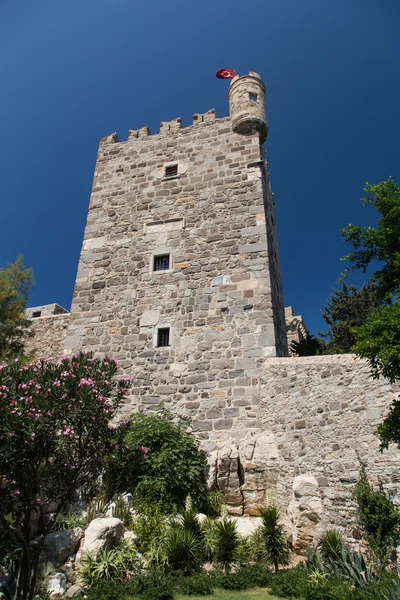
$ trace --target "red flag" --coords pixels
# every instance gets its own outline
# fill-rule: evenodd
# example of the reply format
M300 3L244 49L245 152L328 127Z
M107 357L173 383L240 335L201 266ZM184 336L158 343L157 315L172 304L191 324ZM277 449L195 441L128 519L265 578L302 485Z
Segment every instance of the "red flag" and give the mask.
M216 72L216 77L220 79L228 79L226 80L233 79L235 76L235 72L234 70L220 69Z

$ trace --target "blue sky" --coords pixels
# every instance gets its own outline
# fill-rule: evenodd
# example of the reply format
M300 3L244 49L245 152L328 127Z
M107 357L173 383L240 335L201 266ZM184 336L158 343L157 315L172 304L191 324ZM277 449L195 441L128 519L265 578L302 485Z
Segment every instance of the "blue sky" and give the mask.
M324 325L319 313L343 268L338 258L347 251L338 230L350 222L366 225L374 223L375 214L359 202L365 182L377 182L391 175L400 182L400 4L398 0L207 0L140 0L35 0L0 1L0 115L1 119L0 170L1 223L0 266L4 266L20 253L34 270L36 283L29 305L57 302L69 309L83 235L99 138L115 131L125 140L128 130L147 125L156 133L160 122L181 116L185 125L191 124L191 114L216 108L218 117L228 115L227 83L214 78L217 68L234 68L239 74L257 70L267 85L269 132L266 149L276 203L285 304L302 314L312 332ZM357 283L364 281L361 275L352 279Z

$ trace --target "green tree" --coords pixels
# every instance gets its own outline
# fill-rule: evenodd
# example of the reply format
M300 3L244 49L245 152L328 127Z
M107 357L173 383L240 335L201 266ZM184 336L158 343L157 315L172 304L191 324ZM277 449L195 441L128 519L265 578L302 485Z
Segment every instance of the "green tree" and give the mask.
M306 338L298 342L293 340L290 345L290 350L292 355L301 356L313 356L317 355L324 354L325 349L326 345L325 341L317 337L310 334L307 334Z
M7 268L0 269L0 360L8 360L22 355L24 350L25 343L30 334L29 329L29 321L25 317L25 308L29 297L29 293L33 286L34 282L32 270L23 266L23 259L19 255L14 263L9 263Z
M357 355L369 361L373 377L385 376L393 383L400 378L400 258L400 188L391 177L387 180L374 185L367 184L365 189L367 196L362 200L364 204L374 207L378 211L379 216L375 227L363 227L350 225L342 230L343 239L352 246L352 251L342 259L350 264L344 276L350 271L361 270L365 273L369 267L373 269L369 282L375 286L383 305L369 315L366 321L355 330L355 343L352 349ZM393 404L389 415L378 429L382 449L392 442L400 444L400 411L397 399Z
M319 334L325 337L330 337L323 352L325 354L332 354L349 353L354 345L356 340L356 333L355 328L363 325L371 314L383 306L383 302L376 285L370 284L365 285L360 288L356 287L358 286L342 284L342 289L334 291L328 300L321 314L328 326L328 332Z
M388 563L390 556L397 545L399 535L398 532L400 524L400 512L387 495L381 486L376 490L373 488L368 479L365 466L361 464L358 482L355 487L354 494L358 507L358 517L371 551L379 568L384 569Z
M173 505L179 509L184 508L186 496L190 495L194 503L198 507L204 504L207 499L207 454L199 448L198 440L187 430L187 422L175 423L171 414L163 409L155 414L135 414L125 427L122 438L115 443L118 447L113 455L115 458L110 461L105 481L108 486L108 493L110 497L116 492L135 492L139 501L161 503L169 510ZM137 465L136 451L138 447L143 449L146 459ZM123 449L127 447L131 448L132 456Z
M117 363L113 358L96 359L89 355L81 354L70 358L65 357L58 362L47 360L21 366L17 359L8 365L0 366L0 522L4 529L16 538L22 549L15 595L15 600L31 600L34 594L40 555L45 536L51 529L60 511L76 489L85 487L88 498L95 493L98 480L104 469L105 456L114 451L114 433L109 425L127 392L130 382L126 380L117 380ZM50 519L43 519L41 507L51 503L54 511ZM38 535L33 537L33 516L36 512L39 516Z
M400 188L390 176L387 181L383 181L375 185L367 184L364 190L367 196L362 199L364 205L374 207L380 215L376 227L363 227L350 224L341 230L344 240L352 246L352 251L340 260L351 263L344 275L351 271L361 270L365 273L370 266L377 267L370 279L372 283L376 285L382 298L385 299L398 293L400 285Z

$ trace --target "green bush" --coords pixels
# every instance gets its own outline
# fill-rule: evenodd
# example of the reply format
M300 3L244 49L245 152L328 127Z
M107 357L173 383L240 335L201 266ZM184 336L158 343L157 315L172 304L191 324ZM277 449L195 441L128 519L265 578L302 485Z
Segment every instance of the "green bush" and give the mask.
M79 579L86 587L90 587L102 581L113 580L117 580L124 582L130 579L133 575L137 575L141 569L140 561L135 547L128 544L121 544L120 546L107 550L102 550L96 554L89 553L83 556L79 571Z
M133 524L133 520L131 512L128 506L124 500L121 495L116 495L113 500L115 505L112 509L112 516L121 520L124 524L126 528L131 529Z
M249 560L256 563L269 564L270 560L267 552L263 527L260 526L256 528L252 534L246 538L246 543L248 555Z
M216 544L217 540L216 525L217 521L212 518L208 517L203 520L200 526L203 545L204 553L204 557L206 561L212 562L214 558Z
M85 528L86 524L86 520L74 514L70 513L64 513L59 516L53 524L52 531L62 531L70 529L77 527L81 528Z
M137 578L135 582L135 591L141 600L172 600L174 596L174 590L175 584L172 578L159 571L154 571L144 575L142 575Z
M195 575L183 577L179 580L178 588L181 593L188 596L206 596L211 594L214 590L215 585L213 579L206 573L200 573Z
M208 517L220 517L223 513L226 505L225 498L223 494L218 488L209 492L208 493L205 505L204 510Z
M131 589L129 585L123 584L119 581L102 581L97 583L84 593L86 600L124 600L132 593L136 592L135 588Z
M136 497L149 502L166 502L170 507L184 508L186 496L190 495L194 506L201 506L207 494L206 484L208 467L206 453L200 449L196 438L186 431L187 423L178 424L173 421L173 416L163 409L156 414L135 414L126 426L122 443L117 445L125 450L115 452L115 460L110 462L105 480L109 493L135 492ZM138 448L142 450L143 460L138 461Z
M354 495L358 506L358 515L360 523L365 533L370 549L374 555L375 560L380 569L384 569L388 563L391 554L396 546L399 537L398 533L400 524L400 512L387 495L381 486L378 490L374 490L369 482L364 465L361 464L360 470L359 479L355 487Z
M219 573L215 574L215 586L228 590L238 591L258 587L267 587L270 585L272 578L272 572L260 565L250 565L242 567L233 573Z
M300 598L305 596L308 588L308 574L306 570L298 567L297 568L279 572L274 574L269 585L271 592L271 594L280 597L291 597Z
M147 504L140 507L139 508L141 512L133 521L131 527L138 537L137 546L141 553L146 553L152 549L154 543L158 546L164 534L166 527L164 509L163 505L154 503L153 505Z

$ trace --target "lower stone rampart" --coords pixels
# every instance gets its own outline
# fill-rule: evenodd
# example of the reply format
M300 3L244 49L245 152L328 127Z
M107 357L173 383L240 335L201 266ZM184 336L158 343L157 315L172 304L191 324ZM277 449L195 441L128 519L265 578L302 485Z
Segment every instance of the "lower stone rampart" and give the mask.
M294 546L301 553L310 542L315 542L323 530L331 525L343 530L348 540L355 541L358 537L352 493L359 472L359 459L366 464L368 473L373 481L383 483L385 488L397 493L400 488L399 451L393 447L381 453L375 432L378 424L383 420L398 389L383 380L374 380L370 375L368 364L349 355L291 358L272 358L265 360L260 381L260 404L258 417L262 432L250 432L240 441L229 440L212 455L213 477L227 494L233 514L257 515L257 508L270 497L279 504L293 539Z
M275 358L260 359L258 365L259 377L252 377L252 402L246 397L246 388L227 388L216 380L195 405L182 389L181 399L175 402L172 396L165 404L169 410L193 420L193 430L201 439L202 445L209 455L210 471L210 485L217 486L225 493L231 515L257 515L259 507L271 498L278 503L296 549L301 553L310 542L315 542L323 530L332 525L344 531L347 539L354 542L358 537L352 493L359 472L359 458L366 464L368 473L374 482L382 482L386 489L400 495L399 451L393 447L381 453L375 432L398 391L398 387L389 385L385 380L375 380L371 377L368 364L351 355ZM66 329L71 318L69 314L37 318L31 323L35 336L27 347L37 357L62 356ZM216 400L231 407L232 427L228 430L206 432L202 426L210 416L211 402ZM123 411L148 409L133 396ZM238 405L251 414L248 428L238 410Z

